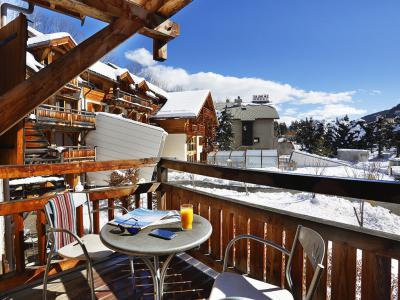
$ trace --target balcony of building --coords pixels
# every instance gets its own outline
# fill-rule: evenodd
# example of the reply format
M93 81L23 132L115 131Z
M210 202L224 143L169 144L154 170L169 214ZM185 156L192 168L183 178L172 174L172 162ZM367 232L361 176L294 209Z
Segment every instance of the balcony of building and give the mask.
M36 122L37 126L53 126L65 128L76 129L95 129L95 114L91 112L84 111L75 109L57 106L50 105L46 104L42 104L37 107L31 117Z
M190 120L189 122L185 127L185 132L188 136L192 137L193 136L205 136L206 134L206 127L204 124L200 124L192 123Z
M322 208L320 218L258 204L209 193L168 180L169 170L217 178L226 182L235 181L267 187L352 198L400 204L400 184L396 182L351 179L247 170L162 159L157 164L157 181L138 185L87 190L93 209L101 207L114 207L118 202L127 207L145 207L163 209L179 209L181 203L192 203L195 212L210 221L213 229L211 237L198 248L176 256L167 273L163 299L203 299L208 297L216 275L221 272L225 249L229 241L240 234L250 234L273 241L279 245L290 249L297 226L301 224L317 231L324 239L327 251L323 263L325 268L314 299L397 299L400 249L400 236L368 228L328 220L324 217ZM0 203L0 216L10 216L14 221L14 262L6 266L4 274L0 277L0 290L7 299L41 299L43 273L46 254L45 222L43 208L50 196L37 199L29 199L12 202ZM153 286L149 272L139 259L135 260L135 282L132 281L126 256L115 254L94 266L96 295L100 299L153 299ZM283 287L288 287L283 277L286 261L281 253L248 240L236 243L228 264L229 270ZM49 298L63 297L67 299L89 299L89 288L84 278L83 266L74 261L66 260L54 265L51 270L52 277L49 287ZM54 165L51 169L29 168L18 166L0 166L0 178L75 173L154 166L155 161L135 161L88 162L66 169L65 165ZM296 248L291 271L293 282L292 293L295 299L302 299L314 272L307 262L302 248ZM28 264L26 245L24 238L24 213L33 211L37 215L36 228L36 256L34 263ZM103 221L99 212L93 212L94 232L99 233ZM83 234L83 208L78 206L76 213L78 217L77 232ZM107 213L107 220L114 219L114 210Z
M126 109L134 109L138 111L145 112L150 112L154 109L151 102L136 95L123 91L119 89L116 89L109 92L105 97L105 101L107 104L122 107Z

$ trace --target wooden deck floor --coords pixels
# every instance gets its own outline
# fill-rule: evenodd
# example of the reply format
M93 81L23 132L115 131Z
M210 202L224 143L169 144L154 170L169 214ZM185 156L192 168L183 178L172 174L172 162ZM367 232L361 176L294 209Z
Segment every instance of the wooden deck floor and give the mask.
M94 266L95 281L96 295L98 299L154 299L153 289L153 285L149 270L145 266L139 259L135 259L135 288L133 288L133 281L130 275L129 263L126 256L120 255L114 255L112 259L99 263ZM188 254L184 254L177 257L173 260L167 273L165 286L164 299L204 299L208 298L216 273L212 270L192 258ZM48 292L48 299L90 299L89 292L89 287L85 278L86 271L75 271L53 280L49 283ZM18 300L27 299L31 300L42 299L42 286L38 285L15 292L1 299L14 299Z

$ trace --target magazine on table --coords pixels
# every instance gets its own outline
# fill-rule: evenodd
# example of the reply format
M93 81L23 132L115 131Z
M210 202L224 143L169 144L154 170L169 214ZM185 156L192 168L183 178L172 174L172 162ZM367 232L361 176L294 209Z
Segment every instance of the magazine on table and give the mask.
M181 221L179 212L175 210L152 210L143 208L139 208L117 217L108 223L115 225L120 225L124 227L136 228L143 229L150 226L162 225L179 222Z

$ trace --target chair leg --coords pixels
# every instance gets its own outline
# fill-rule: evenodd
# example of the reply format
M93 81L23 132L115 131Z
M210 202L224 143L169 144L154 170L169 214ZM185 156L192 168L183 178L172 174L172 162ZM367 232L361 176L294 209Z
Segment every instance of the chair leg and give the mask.
M43 300L46 300L47 298L47 285L49 272L50 270L51 260L54 253L55 248L55 244L53 243L47 259L45 271L43 282L43 287L42 296Z
M94 286L94 278L93 273L92 264L91 260L88 260L87 263L87 277L88 283L90 287L91 295L91 299L94 300L96 299L95 291Z

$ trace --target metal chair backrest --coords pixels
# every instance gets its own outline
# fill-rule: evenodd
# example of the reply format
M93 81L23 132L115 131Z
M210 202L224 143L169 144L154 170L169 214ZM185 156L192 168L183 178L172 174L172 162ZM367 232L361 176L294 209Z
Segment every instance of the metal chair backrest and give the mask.
M56 195L48 201L48 202L45 206L45 211L46 215L47 223L51 228L55 228L66 229L76 234L77 230L76 225L77 222L76 217L76 204L74 201L73 193L66 192L66 193ZM52 237L51 235L52 240L55 244L55 248L56 250L74 241L71 235L63 233L57 233L53 232ZM90 233L92 228L91 211L89 202L87 196L85 201L88 208L90 223Z
M323 262L325 254L325 243L323 239L320 234L313 230L309 228L299 225L297 229L293 244L288 261L286 269L286 278L290 288L293 288L293 285L290 272L294 255L299 244L301 245L310 263L314 270L314 274L309 287L307 287L307 293L305 299L307 300L311 300L315 292L324 269Z

